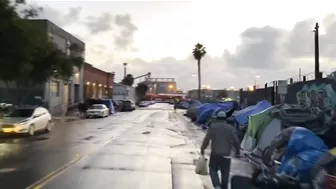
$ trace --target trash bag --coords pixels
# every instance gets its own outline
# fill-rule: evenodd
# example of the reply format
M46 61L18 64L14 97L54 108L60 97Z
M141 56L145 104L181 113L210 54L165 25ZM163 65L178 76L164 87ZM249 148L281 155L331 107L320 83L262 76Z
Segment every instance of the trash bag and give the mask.
M195 173L201 175L208 175L208 167L207 160L204 156L200 156L196 163Z

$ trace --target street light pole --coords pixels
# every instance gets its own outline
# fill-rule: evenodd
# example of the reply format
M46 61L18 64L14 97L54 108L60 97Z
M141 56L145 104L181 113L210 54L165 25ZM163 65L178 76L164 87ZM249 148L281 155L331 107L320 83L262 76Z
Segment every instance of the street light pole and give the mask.
M126 77L127 73L127 64L129 63L123 63L124 69L124 79Z
M317 22L316 24L313 31L315 33L314 37L315 43L314 47L315 45L315 79L319 79L320 77L320 70L319 65L320 67L319 60L319 26Z

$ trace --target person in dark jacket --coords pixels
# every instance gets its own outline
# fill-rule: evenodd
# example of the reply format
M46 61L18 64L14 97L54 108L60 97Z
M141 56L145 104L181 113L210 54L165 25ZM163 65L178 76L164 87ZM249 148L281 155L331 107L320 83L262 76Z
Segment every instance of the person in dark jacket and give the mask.
M240 156L240 143L238 138L234 130L233 126L229 125L225 120L227 119L226 113L223 111L219 111L215 119L213 119L201 146L201 155L204 155L204 151L207 147L211 140L211 151L209 164L210 174L213 186L217 189L228 189L228 182L230 170L231 160L230 158L231 154L232 148L234 148L236 152L236 156ZM218 171L222 172L221 173L221 182L219 178Z
M87 110L87 105L85 103L81 102L78 104L78 109L80 113L80 116L83 117L84 117Z

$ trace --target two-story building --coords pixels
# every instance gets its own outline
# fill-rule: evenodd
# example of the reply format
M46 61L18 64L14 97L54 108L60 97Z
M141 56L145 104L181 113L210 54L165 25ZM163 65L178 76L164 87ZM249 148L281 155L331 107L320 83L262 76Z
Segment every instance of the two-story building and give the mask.
M114 72L106 72L102 70L95 67L88 63L84 63L84 97L85 99L94 98L112 98L113 96L113 88L114 76Z
M83 93L84 89L83 74L84 66L79 67L81 68L74 67L74 74L69 81L65 81L51 77L46 83L44 87L44 100L48 103L49 109L51 113L56 114L60 113L62 109L62 105L70 106L74 105L83 100ZM68 55L73 55L73 53L77 53L75 55L85 57L85 43L72 35L68 32L56 25L50 21L45 19L40 19L36 20L30 20L40 25L48 34L50 40L55 43L58 48ZM75 44L81 49L81 53L75 52L71 52L70 46Z

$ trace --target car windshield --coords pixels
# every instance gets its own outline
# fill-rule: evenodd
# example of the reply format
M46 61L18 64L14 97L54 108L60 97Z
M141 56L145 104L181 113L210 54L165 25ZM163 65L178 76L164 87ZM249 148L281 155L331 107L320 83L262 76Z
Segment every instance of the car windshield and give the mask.
M104 109L103 105L94 105L90 108L93 109Z
M34 111L34 109L16 109L14 110L7 115L5 116L8 117L31 117Z

